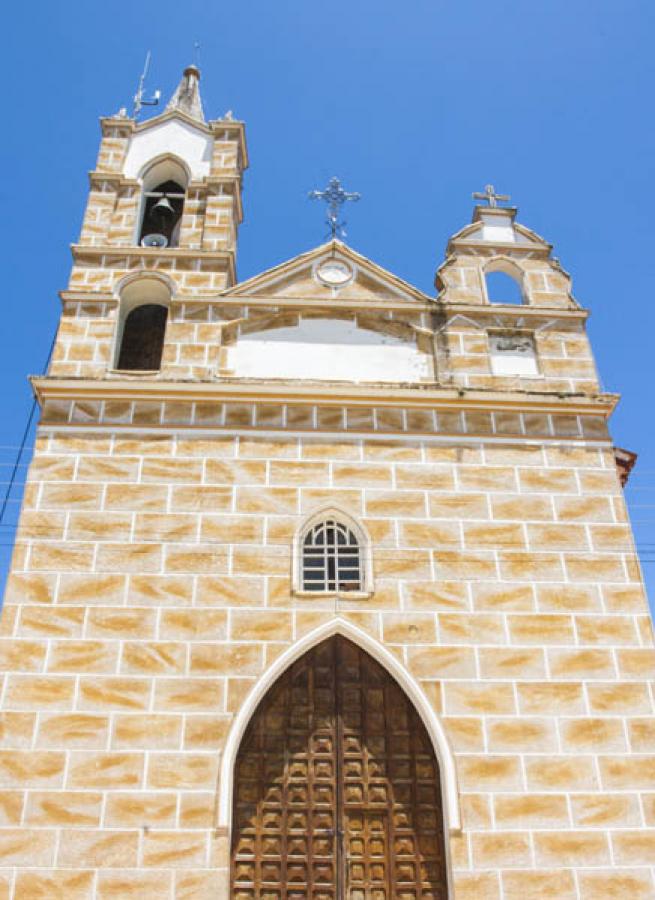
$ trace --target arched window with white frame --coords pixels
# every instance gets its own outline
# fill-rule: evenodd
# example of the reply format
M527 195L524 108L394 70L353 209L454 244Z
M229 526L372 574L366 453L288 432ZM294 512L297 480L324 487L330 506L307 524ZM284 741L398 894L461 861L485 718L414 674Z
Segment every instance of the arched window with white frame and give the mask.
M302 593L317 594L369 594L372 590L372 578L368 537L360 525L344 514L334 510L327 510L313 516L297 534L296 551L295 582L296 590Z

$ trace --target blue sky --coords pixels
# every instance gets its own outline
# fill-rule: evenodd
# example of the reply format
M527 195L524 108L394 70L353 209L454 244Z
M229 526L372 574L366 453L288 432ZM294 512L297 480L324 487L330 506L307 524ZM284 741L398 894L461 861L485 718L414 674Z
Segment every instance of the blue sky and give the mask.
M628 494L645 572L655 596L655 431L652 400L655 303L652 279L654 118L652 109L655 9L652 0L495 0L408 0L402 5L384 0L333 0L329 5L301 0L246 0L240 4L114 1L110 6L40 0L35 4L12 4L3 50L2 233L4 260L4 322L0 360L3 415L0 421L0 459L4 481L24 427L31 397L24 376L42 368L59 314L58 290L65 288L70 265L69 244L77 239L87 190L87 171L94 166L99 136L97 118L130 103L147 48L154 52L149 85L169 96L199 40L205 110L212 118L229 109L246 121L251 167L245 178L245 220L239 239L239 276L243 279L323 241L322 209L306 200L306 193L337 173L348 189L361 191L363 200L348 210L348 242L356 249L428 292L449 236L471 218L471 193L491 181L519 206L519 219L555 244L555 253L573 276L575 297L592 311L590 333L605 388L624 395L611 427L617 443L640 453ZM11 528L1 528L0 566L5 569ZM18 505L12 503L4 522L15 521Z

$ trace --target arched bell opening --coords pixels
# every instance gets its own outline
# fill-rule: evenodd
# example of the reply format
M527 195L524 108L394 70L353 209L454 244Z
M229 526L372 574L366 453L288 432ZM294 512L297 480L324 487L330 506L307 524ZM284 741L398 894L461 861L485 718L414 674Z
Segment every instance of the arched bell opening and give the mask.
M232 810L231 897L242 900L268 892L271 896L302 897L411 896L447 899L448 873L439 764L427 728L409 697L387 670L361 647L341 635L333 635L310 649L284 670L260 701L245 730L235 761Z
M188 179L187 175L182 165L173 159L166 158L154 164L144 175L140 225L138 237L138 243L143 246L157 248L178 247Z

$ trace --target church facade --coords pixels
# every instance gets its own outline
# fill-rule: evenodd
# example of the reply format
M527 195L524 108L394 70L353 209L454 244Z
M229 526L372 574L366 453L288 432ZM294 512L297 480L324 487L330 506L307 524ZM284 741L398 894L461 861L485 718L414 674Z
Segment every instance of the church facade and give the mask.
M601 389L585 328L587 313L572 296L570 279L542 238L516 221L516 209L498 206L493 191L449 242L430 297L335 239L242 283L234 270L243 173L248 164L244 124L231 118L204 120L197 69L189 67L165 112L141 123L122 113L101 120L102 138L49 371L32 382L42 410L2 615L0 898L177 898L181 900L469 900L655 898L655 656L652 627L621 485L630 458L615 448L607 424L618 398ZM493 293L496 278L520 297Z

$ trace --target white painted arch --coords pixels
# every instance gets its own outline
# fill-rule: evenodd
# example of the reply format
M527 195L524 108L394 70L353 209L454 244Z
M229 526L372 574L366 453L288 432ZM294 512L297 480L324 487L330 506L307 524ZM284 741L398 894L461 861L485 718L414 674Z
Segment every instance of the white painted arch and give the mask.
M338 635L350 640L381 664L405 692L423 721L431 741L439 765L445 828L448 833L461 831L461 820L455 760L442 724L418 683L391 652L360 628L340 617L335 617L305 635L278 657L260 678L235 717L223 751L218 790L218 828L231 834L234 770L241 742L251 717L268 691L288 667L308 651L330 637Z

